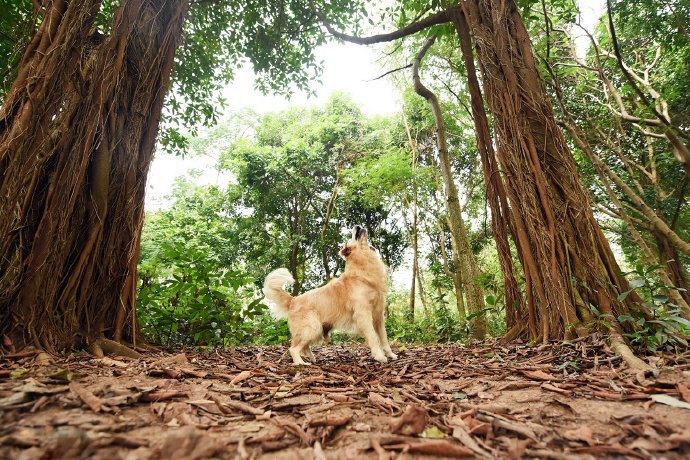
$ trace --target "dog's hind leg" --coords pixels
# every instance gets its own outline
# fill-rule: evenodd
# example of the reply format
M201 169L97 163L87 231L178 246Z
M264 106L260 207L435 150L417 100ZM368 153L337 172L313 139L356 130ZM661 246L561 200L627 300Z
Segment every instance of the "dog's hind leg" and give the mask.
M384 354L389 358L393 359L393 360L397 359L397 355L393 352L391 348L387 337L387 333L385 327L385 322L384 318L382 314L377 317L375 313L374 322L374 326L378 335Z
M315 318L306 317L304 321L301 322L297 333L293 334L292 342L289 351L293 359L293 363L297 365L307 365L312 364L306 362L302 359L302 355L306 356L313 359L313 355L309 347L313 343L319 340L322 334L321 325L319 321Z
M387 359L381 346L381 342L378 334L373 325L373 318L371 312L364 308L359 309L355 308L354 311L353 318L355 325L359 331L364 337L372 353L373 358L379 362L386 363Z
M308 345L301 341L299 336L295 336L297 337L293 337L291 347L289 348L289 352L293 360L293 364L298 365L309 365L312 363L305 362L302 358L301 354L304 347Z

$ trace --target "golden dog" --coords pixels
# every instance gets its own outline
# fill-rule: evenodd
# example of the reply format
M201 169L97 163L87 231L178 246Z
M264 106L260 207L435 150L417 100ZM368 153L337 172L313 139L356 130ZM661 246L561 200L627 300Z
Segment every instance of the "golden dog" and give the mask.
M375 360L383 363L387 362L387 357L396 360L397 356L392 351L386 335L384 315L385 300L387 291L387 270L375 248L369 244L366 230L356 225L352 237L339 252L346 262L345 269L341 276L330 281L327 285L312 290L296 297L292 296L283 289L284 284L294 282L289 270L282 268L269 273L265 281L263 291L267 298L276 305L275 315L279 317L287 317L292 337L290 352L294 364L307 365L302 356L314 361L314 356L310 347L327 339L330 329L360 334L364 336Z

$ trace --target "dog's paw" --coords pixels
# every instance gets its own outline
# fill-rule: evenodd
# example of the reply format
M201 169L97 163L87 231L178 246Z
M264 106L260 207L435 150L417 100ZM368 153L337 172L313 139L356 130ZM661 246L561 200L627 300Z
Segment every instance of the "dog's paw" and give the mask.
M383 363L387 363L388 361L388 360L385 355L381 354L382 355L377 355L373 356L376 361Z
M386 353L387 357L391 359L392 360L396 360L398 357L395 353L391 352L387 352L389 353Z

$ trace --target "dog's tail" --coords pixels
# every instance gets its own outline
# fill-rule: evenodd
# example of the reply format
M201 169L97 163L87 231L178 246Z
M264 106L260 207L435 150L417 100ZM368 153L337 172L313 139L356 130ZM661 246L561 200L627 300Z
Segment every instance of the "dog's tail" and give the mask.
M275 306L272 310L273 315L277 318L282 318L287 317L289 304L293 297L282 288L287 283L293 283L294 280L289 271L283 267L270 273L266 278L264 284L263 292L268 300L272 302Z

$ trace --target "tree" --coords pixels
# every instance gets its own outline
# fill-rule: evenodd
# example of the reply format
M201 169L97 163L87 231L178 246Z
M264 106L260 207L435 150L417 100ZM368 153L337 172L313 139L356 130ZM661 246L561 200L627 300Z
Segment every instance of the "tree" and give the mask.
M419 73L419 68L424 57L437 38L433 36L424 45L415 58L413 64L413 78L415 91L427 100L433 111L437 132L437 143L438 157L444 184L445 202L448 215L448 219L455 258L459 263L458 269L462 274L462 278L469 304L469 311L475 315L470 324L470 329L474 338L482 340L486 333L486 320L482 314L485 306L483 290L476 281L480 274L476 260L472 252L467 234L460 204L458 192L451 169L449 157L447 137L443 115L437 95L422 83Z
M241 248L238 256L248 264L246 269L258 279L276 267L287 266L296 281L292 287L295 294L322 284L342 269L342 259L337 255L342 242L341 228L363 223L371 231L373 244L377 246L386 262L394 268L399 263L402 250L396 228L383 228L389 212L380 202L372 203L363 198L363 185L359 181L349 184L346 171L367 156L384 148L387 141L375 124L364 117L354 103L342 94L335 94L322 109L295 108L284 112L265 115L255 129L256 137L234 143L221 161L237 180L233 193L239 199L234 203L229 203L237 230L236 247Z
M86 341L97 355L106 343L101 338L137 340L134 294L145 184L164 99L163 90L168 84L187 6L184 0L139 0L126 3L113 14L108 36L102 35L95 26L101 3L90 0L79 0L71 2L52 2L46 6L44 18L22 57L17 77L6 96L0 115L0 228L0 321L2 332L19 348L29 343L50 350L69 348Z
M582 58L576 53L571 34L567 33L568 27L557 23L552 29L560 31L544 60L558 106L559 123L567 129L581 158L580 165L598 210L616 220L609 225L609 231L619 236L624 251L633 265L641 263L654 268L668 297L689 317L686 270L690 246L683 222L687 219L686 195L688 180L676 159L679 153L674 145L659 126L664 124L646 106L622 74L607 28L601 26L594 35L587 33L590 43L588 55ZM661 12L651 13L644 27L637 21L626 20L628 5L619 3L610 12L623 19L617 33L619 48L628 50L627 56L636 56L634 64L625 64L625 71L650 93L668 121L676 121L678 117L669 108L683 107L684 102L675 95L679 85L686 84L668 77L678 57L687 54L690 47L687 42L676 43L672 33L659 40L646 27L650 22L675 24L675 18ZM653 5L648 5L641 11L646 14L649 6L654 11ZM595 177L586 178L590 171L595 173Z

